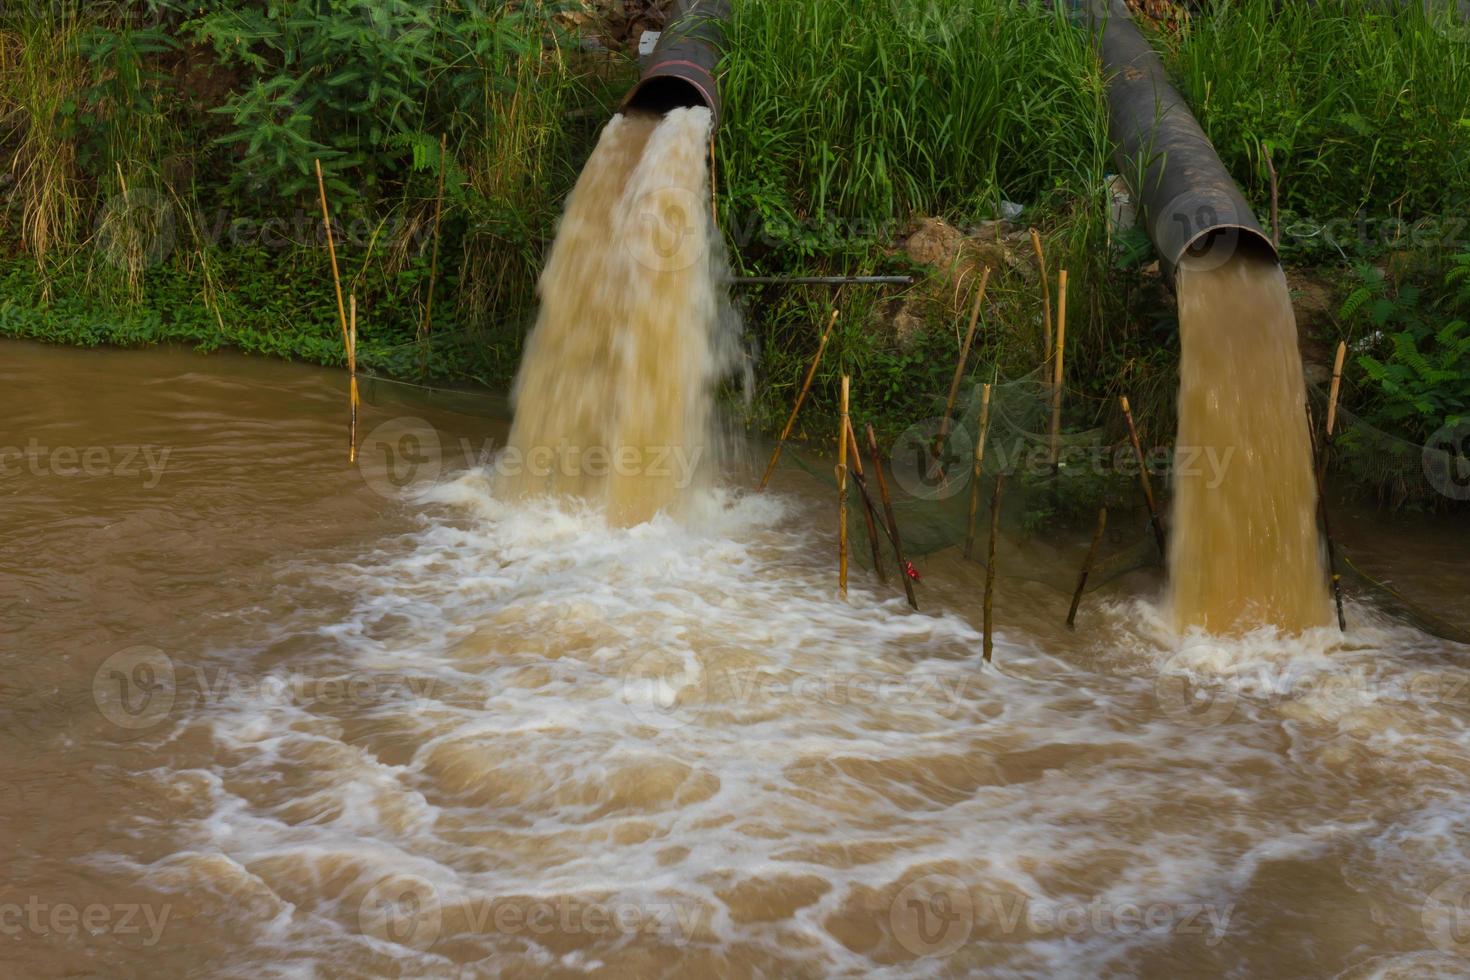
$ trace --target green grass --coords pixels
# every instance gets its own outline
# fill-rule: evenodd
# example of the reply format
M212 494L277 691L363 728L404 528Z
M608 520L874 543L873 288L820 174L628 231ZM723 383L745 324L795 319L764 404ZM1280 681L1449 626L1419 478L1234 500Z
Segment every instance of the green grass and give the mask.
M1470 204L1470 29L1432 20L1421 3L1388 4L1359 0L1277 4L1268 0L1232 0L1210 4L1178 39L1162 39L1172 69L1225 163L1264 214L1269 202L1269 177L1262 158L1263 144L1274 155L1283 207L1319 223L1364 212L1409 220L1464 211Z
M749 0L735 6L722 82L727 124L719 139L729 183L727 209L769 208L769 215L798 219L834 217L905 220L913 211L967 219L994 214L1002 198L1030 203L1098 181L1105 163L1100 86L1082 35L1037 5L1001 0Z
M157 0L157 25L133 7L61 1L0 10L0 170L13 178L0 194L0 333L74 343L176 341L341 363L327 268L314 228L275 248L212 239L219 220L254 223L316 211L311 161L322 159L337 215L370 231L340 248L343 274L364 312L363 361L380 370L508 384L534 309L534 285L561 206L598 131L633 76L629 60L581 53L557 13L575 0L475 7L466 0L268 0L290 17L266 17L267 0ZM1178 362L1172 298L1108 241L1105 83L1085 35L1044 5L1020 0L740 0L721 69L725 124L718 137L719 215L739 272L776 274L918 272L923 281L908 293L874 288L765 290L742 293L760 381L747 421L758 429L779 428L832 305L844 312L802 422L810 433L830 433L840 375L853 375L857 412L891 433L939 411L971 299L905 259L895 242L918 216L941 216L962 229L995 216L1005 201L1025 205L1021 222L1042 228L1051 272L1070 271L1067 425L1083 429L1106 421L1117 394L1128 394L1152 440L1169 438ZM1206 5L1181 34L1155 38L1225 160L1266 220L1270 191L1261 149L1268 146L1280 175L1287 259L1334 263L1383 257L1383 227L1427 219L1443 230L1470 213L1470 43L1426 20L1419 4L1237 2ZM1040 288L1022 270L998 262L969 378L1024 377L1042 361ZM415 347L430 278L430 228L440 172L447 186L430 350ZM1456 242L1431 242L1414 253L1417 280L1436 288ZM1336 250L1310 229L1366 219L1371 235ZM897 303L909 301L926 326L902 345L889 326ZM173 216L171 252L155 254L159 201Z
M1083 34L1040 5L1004 0L749 0L736 6L723 67L724 126L719 137L722 222L744 271L780 274L907 271L891 254L892 242L916 216L942 216L961 228L999 215L1003 200L1026 205L1026 219L1048 228L1051 269L1070 268L1077 297L1101 286L1108 272L1101 190L1108 163L1101 77ZM942 400L956 352L952 325L968 311L967 297L928 309L931 332L900 348L884 324L894 293L852 288L841 295L802 289L758 305L751 325L760 345L765 383L758 392L753 421L764 429L776 424L832 302L843 306L842 326L816 383L827 405L842 373L852 373L866 404L884 420L933 415L936 394ZM1021 375L1037 367L1041 354L1040 291L997 268L990 290L998 313L989 317L975 361ZM1102 307L1079 303L1070 334L1084 364L1113 343Z
M299 268L321 269L319 225L302 228L295 216L319 214L313 164L322 161L335 217L367 231L342 244L341 262L380 346L411 342L425 317L439 176L444 175L444 206L433 321L445 344L513 347L511 365L533 310L534 286L546 242L594 132L626 80L626 64L580 56L555 17L567 4L548 0L499 7L459 0L426 6L409 0L252 0L160 0L150 8L58 0L0 10L0 171L14 175L14 190L0 198L0 234L34 265L35 288L11 298L20 304L89 298L99 319L133 322L133 312L160 294L188 276L213 321L234 312L288 335L303 314L281 321L244 312L261 298L293 294ZM291 229L282 247L250 253L211 233L240 226L257 231L283 219ZM301 353L315 347L308 333L277 345ZM329 295L327 282L318 282L315 302ZM461 373L480 374L477 359ZM217 339L201 327L200 343Z

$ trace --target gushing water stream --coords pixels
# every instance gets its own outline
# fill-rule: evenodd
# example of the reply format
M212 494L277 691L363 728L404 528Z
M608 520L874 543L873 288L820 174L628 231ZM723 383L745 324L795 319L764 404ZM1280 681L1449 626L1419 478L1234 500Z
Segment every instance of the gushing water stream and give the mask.
M681 494L708 478L714 434L711 406L713 387L737 357L735 319L725 295L724 247L710 220L706 150L712 117L706 108L677 109L664 116L619 114L606 128L570 198L540 286L541 307L514 390L516 413L510 448L524 467L506 488L519 496L549 492L574 495L603 505L614 524L636 524L680 502Z
M1182 356L1169 566L1169 605L1176 628L1235 634L1268 624L1292 633L1327 623L1329 602L1316 518L1317 495L1305 409L1305 389L1295 321L1285 276L1276 262L1246 253L1223 258L1209 254L1181 261L1178 284Z

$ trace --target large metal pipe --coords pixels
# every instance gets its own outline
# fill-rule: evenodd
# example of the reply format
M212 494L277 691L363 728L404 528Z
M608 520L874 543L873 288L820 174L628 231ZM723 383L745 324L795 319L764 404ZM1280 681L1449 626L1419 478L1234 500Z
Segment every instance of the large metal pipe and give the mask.
M1257 250L1276 259L1278 253L1180 93L1169 80L1162 61L1135 24L1124 0L1091 0L1084 7L1100 46L1100 54L1108 79L1109 125L1119 171L1135 193L1144 225L1165 266L1170 273L1187 253L1225 255L1240 249Z
M714 75L723 41L723 25L731 13L730 0L677 0L672 14L653 52L645 63L640 80L626 96L621 108L664 113L673 108L703 106L711 110L716 128L720 119L719 89Z

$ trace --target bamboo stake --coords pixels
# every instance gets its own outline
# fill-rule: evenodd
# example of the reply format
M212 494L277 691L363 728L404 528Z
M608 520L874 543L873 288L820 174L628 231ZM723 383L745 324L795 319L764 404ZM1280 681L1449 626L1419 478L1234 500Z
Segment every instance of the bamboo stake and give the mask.
M847 597L848 563L848 494L847 481L848 443L846 435L849 418L850 377L844 374L841 382L839 446L837 473L839 508L839 590L844 601Z
M884 475L882 462L873 428L870 423L866 428L867 439L891 540L893 545L907 599L911 607L916 610L919 608L912 585L912 577L909 573L908 563L904 555L897 523Z
M864 505L863 511L872 553L873 567L881 582L887 583L878 537L876 509L868 489L861 459L861 454L849 415L846 425L846 439L848 440L852 474Z
M1043 296L1043 337L1044 341L1043 356L1043 365L1050 359L1052 344L1052 302L1044 252L1040 236L1036 229L1032 228L1030 232L1032 243L1037 256Z
M1346 350L1346 342L1340 342L1336 352L1330 389L1325 431L1326 437L1330 442L1334 434L1336 414Z
M976 534L978 505L981 490L984 452L988 435L990 404L993 386L987 382L982 389L982 401L979 430L977 435L972 473L967 529L964 556L967 560L971 558Z
M444 183L447 158L447 135L441 134L437 198L433 229L433 242L430 275L428 284L424 317L419 333L420 339L427 338L431 330L432 318L432 310L439 252L440 236L444 191Z
M1075 629L1075 620L1086 585L1095 561L1097 552L1106 527L1107 517L1107 510L1104 506L1099 512L1096 530L1082 567L1066 621L1069 629Z
M350 298L350 316L347 353L350 382L350 425L349 432L350 438L349 463L355 463L357 448L357 430L359 395L356 366L357 320L357 307L354 293Z
M1064 372L1064 349L1067 309L1067 293L1068 271L1064 268L1059 272L1058 289L1058 301L1055 355L1053 378L1051 427L1050 432L1050 462L1054 470L1058 465L1063 376Z
M942 447L950 428L953 409L975 335L982 306L991 272L990 268L985 266L974 302L967 333L962 344L938 433L934 445L934 456L937 463Z
M1164 533L1148 474L1146 462L1134 422L1128 398L1123 395L1120 400L1127 426L1131 443L1140 469L1140 478L1145 500L1150 516L1150 521L1160 553L1161 559L1167 561L1167 551Z
M1004 472L998 474L991 501L991 514L986 577L983 605L983 659L986 664L992 662L993 646L993 602L996 573L996 554L1004 477Z
M345 342L348 334L348 323L344 303L329 210L319 158L315 163L315 168L330 260L340 324Z
M759 492L765 489L781 455L785 442L789 437L797 418L800 409L812 383L819 364L839 315L839 310L833 309L828 324L820 340L818 348L805 377L804 381L787 422L778 440L767 468L759 484Z

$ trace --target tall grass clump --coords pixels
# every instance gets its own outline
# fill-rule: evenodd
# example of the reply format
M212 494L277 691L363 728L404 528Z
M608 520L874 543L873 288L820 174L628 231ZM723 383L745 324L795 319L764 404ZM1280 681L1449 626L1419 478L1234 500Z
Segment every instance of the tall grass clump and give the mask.
M135 5L56 0L0 8L0 157L11 184L0 188L0 226L12 232L8 261L33 264L7 281L39 284L22 302L47 305L59 290L90 298L102 319L146 324L138 309L153 309L160 324L169 324L181 281L194 280L209 318L186 317L203 345L244 342L329 362L341 359L333 310L275 302L326 271L315 201L314 164L320 159L338 220L344 272L371 315L362 350L368 367L441 371L504 381L515 365L543 248L593 132L581 119L603 119L610 97L596 80L623 67L618 58L583 54L567 12L582 10L576 0L438 0L153 0ZM412 350L433 279L438 279L431 350ZM54 336L59 319L36 309L36 333ZM269 329L279 332L279 343L258 340Z
M918 216L938 216L963 229L1006 214L1010 201L1026 207L1020 220L1050 227L1051 269L1068 266L1079 294L1105 289L1109 273L1104 180L1109 165L1102 78L1085 34L1045 5L1008 0L747 0L736 5L721 71L725 121L719 139L723 226L746 270L767 272L905 272L893 249ZM929 333L899 343L883 328L897 299L871 290L847 290L834 356L826 360L817 383L829 389L850 372L867 406L897 417L932 415L931 395L942 392L955 360L951 324L969 309L965 295L932 310ZM1040 288L1001 267L990 289L1003 323L990 316L976 363L1027 374L1041 361ZM755 330L768 376L780 380L809 358L831 294L796 293L754 309ZM1101 352L1121 325L1097 303L1077 303L1074 340L1080 350ZM775 416L786 389L777 383L772 406L757 405L757 415Z
M1170 66L1226 164L1259 206L1269 202L1269 176L1262 157L1263 147L1274 156L1283 207L1318 224L1364 212L1406 220L1463 212L1470 200L1470 24L1456 23L1451 5L1344 0L1283 4L1265 0L1214 0L1176 37L1163 39Z
M9 179L6 207L0 213L0 227L18 247L32 255L43 272L53 264L59 251L75 242L85 205L69 108L75 105L88 83L89 69L82 56L82 39L89 28L74 7L61 7L53 17L41 17L25 9L0 15L0 166Z
M749 0L736 6L722 72L727 124L720 138L732 207L764 207L777 216L906 219L911 213L940 214L962 219L995 216L1002 199L1035 203L1056 192L1074 192L1100 181L1105 160L1105 125L1095 67L1084 36L1041 6L1009 0Z

